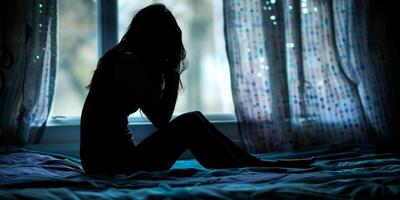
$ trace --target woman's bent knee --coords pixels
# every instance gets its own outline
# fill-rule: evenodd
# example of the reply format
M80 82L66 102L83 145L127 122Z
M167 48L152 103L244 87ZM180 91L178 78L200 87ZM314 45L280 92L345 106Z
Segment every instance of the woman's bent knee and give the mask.
M201 116L201 112L197 111L192 111L194 112L188 112L180 115L174 119L173 118L172 122L175 121L185 121L187 122L189 120L194 119L199 117L200 114Z
M199 111L190 111L192 112L187 112L183 114L179 115L184 117L191 116L201 115L203 114Z
M186 130L189 129L193 131L194 128L195 130L197 126L201 124L201 112L197 111L192 111L194 112L189 112L182 114L175 118L170 122L170 128L175 129L182 129Z

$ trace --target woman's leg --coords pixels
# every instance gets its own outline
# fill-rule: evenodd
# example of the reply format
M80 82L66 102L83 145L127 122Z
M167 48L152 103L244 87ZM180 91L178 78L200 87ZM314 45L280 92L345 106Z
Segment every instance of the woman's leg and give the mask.
M204 166L210 168L229 168L251 166L260 166L260 160L243 151L219 131L199 112L191 112L179 116L170 122L168 129L157 131L147 138L136 147L135 153L136 159L139 165L146 169L150 170L169 169L174 163L185 150L190 149L195 158Z
M201 112L195 112L195 114L199 117L201 121L206 127L212 134L213 135L228 149L229 149L231 153L240 160L244 165L249 166L261 164L260 163L261 160L251 155L243 150L221 132L211 123L207 120Z
M169 169L185 150L190 149L195 158L204 166L208 168L230 168L255 166L272 167L284 167L303 166L308 163L300 162L274 162L262 161L255 157L247 153L237 146L232 141L219 131L199 112L190 112L179 116L170 122L168 129L157 131L147 138L136 147L137 162L145 170L152 170Z
M314 158L298 159L291 159L277 160L269 161L261 160L244 151L234 143L222 133L199 112L194 112L194 114L198 116L202 122L213 136L217 137L217 139L221 143L241 162L243 166L249 167L253 166L266 167L284 167L290 168L292 167L297 168L310 167L310 164L313 162Z
M200 112L190 112L177 117L170 124L171 131L179 135L177 137L181 137L195 158L204 166L210 168L225 168L244 167L246 166L245 159L241 158L241 154L237 154L239 148L220 132L210 123L203 116ZM235 148L229 145L230 142Z
M200 163L206 167L215 168L245 167L250 166L262 166L262 161L244 151L234 143L205 118L201 112L191 112L183 115L183 120L179 120L179 117L176 122L178 129L182 129L180 132L188 136L187 141L194 156ZM173 126L174 122L172 122Z

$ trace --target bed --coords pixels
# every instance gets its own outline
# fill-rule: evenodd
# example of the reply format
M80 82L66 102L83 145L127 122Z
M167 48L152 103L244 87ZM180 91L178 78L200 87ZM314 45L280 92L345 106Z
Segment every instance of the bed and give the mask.
M400 199L400 155L393 153L378 153L372 146L358 145L338 147L322 147L299 152L293 152L266 154L258 154L257 156L263 159L285 159L302 158L314 156L315 160L311 168L304 169L254 168L248 168L213 170L205 169L194 160L178 160L171 170L151 172L140 171L129 175L103 176L88 177L83 172L79 160L59 155L28 151L17 151L0 154L0 199L22 199L26 198L35 199L386 199Z

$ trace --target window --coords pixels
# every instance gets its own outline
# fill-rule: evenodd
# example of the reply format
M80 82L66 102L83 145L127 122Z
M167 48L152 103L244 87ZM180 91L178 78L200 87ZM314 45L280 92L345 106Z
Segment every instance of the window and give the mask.
M179 95L175 111L176 114L193 110L199 110L207 114L224 114L233 113L233 106L230 87L230 77L225 48L223 26L222 0L165 0L161 1L147 0L119 0L117 4L118 31L118 41L125 32L134 14L140 9L152 3L162 2L173 12L183 32L183 40L187 53L187 70L183 73L182 80L185 88ZM52 116L79 116L87 93L85 87L89 82L97 63L97 55L96 12L97 8L95 0L76 0L73 5L67 0L59 0L59 67L55 98L53 103Z
M57 81L55 91L55 95L52 109L51 116L80 116L84 101L88 91L85 87L90 81L93 72L96 67L97 59L97 42L96 19L96 1L89 0L75 0L72 4L70 0L59 0L58 35L59 40L58 67Z

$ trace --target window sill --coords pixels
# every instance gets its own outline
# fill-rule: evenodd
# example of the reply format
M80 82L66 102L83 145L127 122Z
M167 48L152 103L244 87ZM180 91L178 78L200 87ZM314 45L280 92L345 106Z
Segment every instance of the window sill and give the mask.
M27 149L56 153L79 158L80 132L80 117L53 117L48 120L45 131L39 144L32 144L27 146ZM239 138L236 117L232 114L209 114L205 117L216 126L219 130L236 143L239 144ZM129 126L134 134L134 139L136 144L143 140L156 130L155 128L146 117L129 117ZM190 156L183 156L186 158L190 158Z
M78 116L52 116L47 122L46 127L61 126L76 126L80 124L80 117ZM237 121L236 116L233 114L206 114L205 116L208 120L214 124L227 123L236 123ZM151 122L145 117L128 117L129 125L151 125ZM175 118L179 115L175 115L171 118Z

